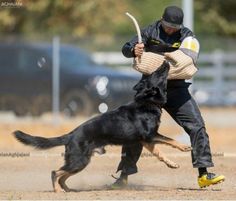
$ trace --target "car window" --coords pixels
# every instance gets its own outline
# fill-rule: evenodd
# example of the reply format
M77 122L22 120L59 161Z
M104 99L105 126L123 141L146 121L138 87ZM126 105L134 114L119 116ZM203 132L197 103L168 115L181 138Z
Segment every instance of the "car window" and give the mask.
M0 71L3 72L8 72L15 71L17 69L18 63L18 54L16 49L15 48L7 47L0 47Z
M40 60L42 60L42 58L45 58L44 54L43 54L39 51L36 49L31 48L29 49L24 48L23 50L22 48L19 54L19 66L20 70L30 72L38 72L49 69L48 68L48 65L45 64L43 67L39 64Z
M76 48L70 49L65 49L61 48L60 54L61 60L60 59L61 65L62 67L71 68L87 68L91 67L95 65L92 60L91 60L89 56L82 52L77 50Z
M61 68L68 68L72 69L77 68L89 68L96 65L87 53L83 52L76 48L69 48L61 47L60 52L60 64ZM51 58L52 56L52 50L51 48L47 50L48 52L48 56L49 54Z

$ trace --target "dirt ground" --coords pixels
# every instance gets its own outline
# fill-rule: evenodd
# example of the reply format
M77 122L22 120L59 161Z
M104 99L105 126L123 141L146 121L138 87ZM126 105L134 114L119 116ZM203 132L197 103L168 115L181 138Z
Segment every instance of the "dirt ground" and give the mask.
M111 177L112 174L118 176L115 172L120 159L120 147L112 146L107 146L107 153L101 156L95 155L89 165L85 170L70 178L66 184L75 191L68 193L60 193L56 194L52 190L50 171L57 169L64 164L62 154L65 147L59 147L44 151L38 151L30 147L22 145L13 138L11 134L14 130L20 129L26 132L49 137L54 136L58 136L68 132L86 120L86 118L80 118L70 119L60 118L57 124L51 120L50 115L45 115L39 119L25 118L19 119L8 113L0 113L0 200L105 200L236 200L236 149L235 145L236 139L236 120L235 116L236 112L236 108L201 108L202 112L210 139L215 167L208 170L227 176L225 182L206 189L200 189L197 184L197 170L192 168L190 153L183 153L170 147L159 145L161 150L171 159L179 164L181 168L173 170L167 167L161 162L144 150L142 155L138 163L139 173L129 177L129 184L127 188L122 190L110 190L108 186L114 182L114 178ZM160 131L164 134L185 143L189 143L188 137L182 130L166 113L163 113Z

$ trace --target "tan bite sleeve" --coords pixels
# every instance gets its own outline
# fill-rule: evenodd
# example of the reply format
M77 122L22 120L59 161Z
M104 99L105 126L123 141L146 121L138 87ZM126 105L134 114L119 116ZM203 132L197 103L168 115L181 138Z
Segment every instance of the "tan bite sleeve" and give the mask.
M152 73L159 68L165 59L169 61L170 63L170 69L168 77L168 79L191 79L193 75L197 72L197 69L193 63L193 62L192 58L185 54L180 50L176 50L176 51L170 53L166 53L164 54L165 56L158 54L150 52L144 52L141 58L138 57L134 58L133 68L138 71L144 74L150 74Z

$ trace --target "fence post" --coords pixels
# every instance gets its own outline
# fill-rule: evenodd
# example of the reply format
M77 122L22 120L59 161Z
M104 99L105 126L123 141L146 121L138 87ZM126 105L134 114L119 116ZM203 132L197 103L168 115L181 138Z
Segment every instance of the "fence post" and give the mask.
M52 104L53 122L54 124L58 124L59 120L60 101L60 39L58 36L54 36L56 37L53 37L53 46L52 50L53 60L52 79Z
M224 65L223 67L224 62L224 58L223 54L225 54L220 50L215 50L213 54L213 63L215 67L215 71L211 73L215 73L214 79L215 88L214 92L215 96L215 104L221 104L223 100L224 95L223 94L223 81L224 83L223 71Z

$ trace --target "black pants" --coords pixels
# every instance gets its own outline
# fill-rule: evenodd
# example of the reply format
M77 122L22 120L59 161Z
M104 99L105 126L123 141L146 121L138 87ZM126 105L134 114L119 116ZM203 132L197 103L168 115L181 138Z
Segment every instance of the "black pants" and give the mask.
M210 167L214 166L212 160L211 152L210 148L208 135L206 132L205 125L203 120L199 109L195 101L191 96L188 90L189 84L185 83L185 86L180 86L168 87L167 92L167 102L163 107L170 115L186 132L190 137L191 145L193 149L191 155L192 153L192 163L194 168L203 167ZM141 143L130 145L126 145L122 147L122 154L121 161L118 167L117 171L121 171L127 174L133 174L137 172L137 168L136 164L141 154L143 147Z

